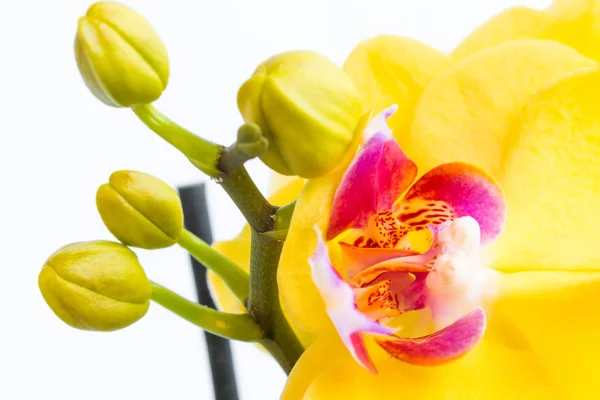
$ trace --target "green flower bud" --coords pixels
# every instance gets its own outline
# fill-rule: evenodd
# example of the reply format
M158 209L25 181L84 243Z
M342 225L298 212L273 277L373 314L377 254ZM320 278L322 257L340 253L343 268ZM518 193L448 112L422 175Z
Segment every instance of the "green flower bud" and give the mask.
M294 51L276 55L260 65L255 71L252 77L243 84L238 93L238 107L245 122L259 125L270 146L261 157L264 163L274 170L285 175L296 175L306 178L314 178L323 175L334 168L348 151L363 113L361 96L346 73L327 58L317 53L309 51Z
M155 249L167 247L175 244L183 229L183 214L181 202L177 193L172 188L162 181L150 175L141 172L131 171L117 171L110 176L109 183L101 186L97 191L96 200L97 208L104 223L111 233L120 241L126 245L148 249Z
M75 42L75 53L77 65L86 85L97 98L108 105L118 107L127 107L137 104L146 104L158 99L166 87L169 79L169 64L167 52L161 40L147 21L133 10L121 4L110 2L99 2L92 5L84 16L79 19Z
M132 324L144 316L148 310L152 289L143 269L139 263L135 253L122 244L107 241L78 242L62 247L49 257L39 275L38 284L45 301L59 318L72 327L85 330L110 331L121 329Z

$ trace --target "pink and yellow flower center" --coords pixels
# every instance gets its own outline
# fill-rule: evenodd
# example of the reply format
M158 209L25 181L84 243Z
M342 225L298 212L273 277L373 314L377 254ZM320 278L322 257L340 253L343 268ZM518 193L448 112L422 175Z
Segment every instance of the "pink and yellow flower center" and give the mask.
M367 226L367 234L378 247L383 248L394 248L399 244L400 240L408 231L407 227L401 224L394 214L392 210L384 210L378 212L370 217Z
M480 248L495 239L502 229L506 215L506 204L501 190L489 176L476 167L463 163L443 164L428 172L413 184L417 171L416 165L405 155L391 136L385 121L396 109L390 108L376 117L365 131L365 143L346 173L336 193L326 238L341 248L341 265L333 266L329 259L325 242L321 238L316 252L310 260L314 281L324 299L328 313L342 339L359 363L370 370L376 371L364 345L364 334L372 334L376 342L393 356L406 362L424 365L435 365L453 360L463 355L477 343L485 331L485 314L481 306L487 293L492 290L495 273L481 263ZM429 312L437 331L419 338L402 338L386 324L407 311Z

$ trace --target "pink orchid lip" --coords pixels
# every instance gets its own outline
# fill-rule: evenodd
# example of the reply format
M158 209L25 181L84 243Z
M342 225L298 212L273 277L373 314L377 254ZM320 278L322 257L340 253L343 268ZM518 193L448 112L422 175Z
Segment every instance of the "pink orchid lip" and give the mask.
M477 344L484 334L486 326L486 318L485 313L481 307L476 308L449 326L430 335L413 339L403 338L394 335L382 336L377 336L375 340L379 345L391 355L398 359L415 365L432 366L447 363L463 356Z

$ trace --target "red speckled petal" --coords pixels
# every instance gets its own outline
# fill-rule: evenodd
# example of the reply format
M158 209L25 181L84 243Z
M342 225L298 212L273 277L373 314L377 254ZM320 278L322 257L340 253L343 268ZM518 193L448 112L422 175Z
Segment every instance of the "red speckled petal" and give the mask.
M425 274L416 274L401 272L386 272L380 276L368 286L354 289L357 307L362 313L379 322L383 319L397 316L407 311L418 310L424 308L426 304L427 289L425 285Z
M424 253L416 253L409 254L407 250L374 248L364 251L342 244L342 253L343 259L354 261L353 267L360 266L364 268L355 268L356 273L350 277L351 284L356 287L362 287L371 283L381 275L387 272L396 272L420 274L429 272L432 268L429 264L439 253L441 249L437 245L439 229L444 225L436 226L430 225L426 227L432 232L432 243L429 249Z
M485 332L486 322L485 313L481 307L477 307L451 325L430 335L418 338L411 339L394 336L381 336L376 338L377 343L392 356L400 360L411 364L427 366L440 365L457 359L463 356L477 344Z
M425 226L429 224L436 225L448 220L465 216L472 216L478 223L481 230L481 244L487 244L494 240L501 232L505 224L507 212L507 206L502 189L498 185L489 175L479 168L470 164L459 162L441 164L424 175L411 187L402 201L395 208L399 221L412 227Z
M405 191L415 178L417 173L417 167L403 152L391 135L385 121L396 109L390 108L377 115L371 122L367 130L373 132L364 145L346 172L336 192L333 203L332 212L326 236L327 240L331 240L341 233L350 228L363 228L367 226L368 221L371 216L381 210L390 209L399 196Z

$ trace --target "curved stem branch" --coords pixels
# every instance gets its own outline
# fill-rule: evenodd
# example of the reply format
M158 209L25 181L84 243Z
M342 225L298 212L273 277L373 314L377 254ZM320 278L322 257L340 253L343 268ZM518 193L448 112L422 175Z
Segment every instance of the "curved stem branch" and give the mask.
M151 104L132 105L132 109L139 119L149 128L166 141L182 152L194 165L211 177L219 177L222 173L217 167L223 147L194 134L172 121L158 110Z
M186 299L159 284L155 282L151 281L152 293L152 300L169 310L192 323L209 332L229 339L250 342L262 341L265 337L263 330L253 320L248 314L234 314L221 312L208 307L197 304Z
M249 275L234 262L216 250L208 244L188 230L184 229L181 235L178 239L178 244L185 249L197 260L218 275L237 298L244 304L248 301L249 291Z

